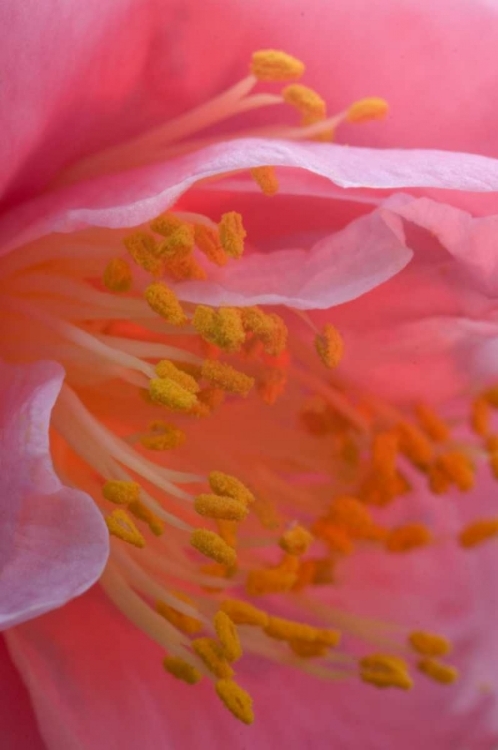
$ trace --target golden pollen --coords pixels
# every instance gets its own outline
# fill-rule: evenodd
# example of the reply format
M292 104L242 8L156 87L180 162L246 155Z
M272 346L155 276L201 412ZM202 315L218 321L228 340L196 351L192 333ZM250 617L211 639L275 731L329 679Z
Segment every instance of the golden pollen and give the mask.
M224 611L220 610L215 616L214 621L215 629L225 657L230 662L234 662L241 658L242 654L242 648L235 624L229 616Z
M209 475L208 479L210 486L214 493L227 496L238 500L246 505L253 503L255 499L252 493L241 481L234 477L219 471L212 471Z
M260 188L264 195L271 197L278 192L279 184L274 167L270 166L253 167L250 171L251 176Z
M224 266L228 261L228 257L221 244L218 231L210 227L200 224L194 225L195 239L195 243L201 252L212 262L220 266Z
M198 670L193 666L179 657L168 656L163 661L164 669L170 674L188 684L193 685L197 683L201 680L202 676Z
M325 366L331 369L337 367L343 357L344 347L344 343L342 337L335 327L330 324L325 324L322 333L317 335L315 339L315 347L318 355Z
M231 211L222 215L219 225L219 234L220 242L227 255L238 260L244 252L244 240L247 235L242 222L242 218L241 214L235 211Z
M111 292L126 292L130 290L132 285L132 273L129 265L123 258L115 258L110 260L103 273L103 283Z
M203 516L219 519L234 521L240 521L244 520L248 512L247 506L238 500L229 497L212 494L202 494L195 497L194 506L197 513Z
M494 538L498 536L498 518L490 518L486 519L480 519L471 523L463 529L459 536L459 542L462 547L466 548L470 548Z
M233 676L234 671L225 657L223 649L220 643L213 639L206 637L192 641L192 646L195 652L202 660L211 673L219 678L228 679Z
M417 664L417 669L435 681L444 684L452 684L457 681L459 674L456 668L441 662L434 658L427 657L420 660Z
M158 377L172 380L183 388L191 393L195 394L199 392L200 388L195 378L177 367L170 360L160 360L155 367L155 371Z
M144 232L138 231L124 238L123 243L136 264L148 272L154 275L160 274L162 270L162 264L160 259L156 255L157 246L154 237Z
M145 547L145 540L132 520L125 511L118 509L105 518L105 522L111 535L115 536L128 543L139 548Z
M263 628L267 626L269 622L269 615L265 612L257 608L251 604L242 600L226 599L221 604L221 610L227 614L234 623L239 624L258 626Z
M114 480L109 480L104 485L102 489L102 493L105 499L116 504L123 505L128 505L132 502L140 500L140 485L137 483L132 481Z
M305 65L298 59L282 51L271 49L257 51L253 53L250 69L251 73L260 81L281 82L300 78L303 74L305 70Z
M434 657L447 655L451 650L451 642L443 636L423 631L413 631L409 637L409 642L413 649L420 655Z
M254 719L253 704L251 696L239 686L232 679L221 679L215 684L216 691L220 699L229 711L238 719L244 723L249 725L253 723Z
M149 285L145 291L145 298L150 308L168 322L174 325L183 325L187 320L182 307L175 293L167 286L161 282L156 282Z
M167 407L172 410L177 411L190 411L197 403L197 399L195 395L170 378L157 378L151 380L149 384L149 394L152 401Z
M231 567L235 564L237 559L235 550L231 547L216 533L206 529L197 529L192 532L191 541L193 547L206 556L221 564Z
M285 102L297 109L300 113L313 121L318 121L325 118L326 114L326 104L322 97L317 92L310 88L301 84L291 84L283 89L282 96Z
M214 386L222 389L228 392L238 394L246 397L254 385L254 378L248 376L229 365L215 360L206 360L202 366L202 376Z
M358 101L354 103L348 108L346 118L350 122L359 123L374 119L382 119L387 115L389 107L387 103L384 99L376 97L370 97Z

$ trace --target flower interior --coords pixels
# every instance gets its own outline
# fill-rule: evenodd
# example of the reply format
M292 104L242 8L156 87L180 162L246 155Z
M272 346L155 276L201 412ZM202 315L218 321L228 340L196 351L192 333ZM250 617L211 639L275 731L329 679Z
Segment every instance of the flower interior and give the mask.
M332 320L319 330L306 313L288 308L213 306L180 301L182 282L208 280L213 267L242 263L246 233L243 216L237 210L209 216L182 210L182 197L149 224L127 230L93 229L40 239L2 260L3 319L0 336L5 358L19 363L47 357L62 362L67 374L51 423L52 455L60 478L92 495L109 529L112 550L101 583L113 603L135 626L164 649L164 681L178 679L191 684L210 679L222 703L237 719L250 724L254 718L252 698L236 676L237 662L252 654L328 680L362 680L366 688L410 689L416 678L451 685L459 675L448 659L452 645L446 635L401 624L364 618L324 603L322 592L347 583L347 560L368 546L397 564L398 557L441 542L422 517L392 528L381 521L384 507L395 503L407 505L423 487L440 496L455 488L465 493L474 486L476 462L486 460L498 476L498 439L491 434L491 411L498 406L498 389L473 397L465 422L471 427L465 439L454 437L454 428L424 402L402 410L347 382L337 368L348 345ZM342 121L360 122L385 115L388 106L382 99L368 98L331 117L320 94L295 81L304 73L304 64L284 53L265 49L254 54L249 76L211 101L132 142L81 162L61 176L64 182L183 153L217 140L201 133L228 118L259 108L278 105L298 109L302 124L246 130L242 134L293 139L330 140ZM498 533L498 519L478 519L445 543L471 548ZM278 191L278 176L271 164L250 170L266 202ZM264 81L285 84L281 93L252 93Z

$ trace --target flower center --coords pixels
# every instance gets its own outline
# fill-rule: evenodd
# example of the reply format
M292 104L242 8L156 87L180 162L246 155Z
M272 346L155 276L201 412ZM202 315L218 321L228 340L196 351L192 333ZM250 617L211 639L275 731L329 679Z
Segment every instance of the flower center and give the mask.
M498 444L490 429L490 411L498 406L498 393L491 389L474 400L470 421L476 442L455 438L451 427L425 403L401 412L346 383L337 369L347 342L330 322L319 330L304 312L257 307L216 307L182 302L176 292L181 281L208 279L211 268L242 262L246 233L242 216L234 210L215 217L185 212L177 206L131 232L96 230L41 240L2 260L3 323L0 343L7 359L25 361L42 356L62 360L68 374L52 418L53 458L62 479L86 489L101 510L111 535L111 555L101 583L116 607L165 650L164 670L189 684L212 678L221 701L241 722L253 721L252 698L236 681L234 664L247 652L296 667L329 681L356 678L379 687L411 688L414 670L442 684L455 682L458 672L444 661L452 646L442 635L358 617L319 602L321 592L337 583L346 560L368 547L392 558L437 542L431 528L414 515L411 522L392 527L383 520L384 506L405 502L427 485L433 494L473 488L476 461L487 458L498 476ZM330 119L321 96L301 84L289 83L280 95L249 93L258 81L290 80L303 72L302 62L270 49L254 54L250 76L211 102L144 137L139 158L144 161L199 146L193 140L178 146L177 140L244 110L283 103L297 108L304 121L299 128L274 128L271 134L289 138L327 137L344 120L359 122L386 113L383 100L366 99ZM126 145L81 164L63 177L66 181L120 164L129 166L137 150ZM457 542L466 549L498 534L498 519L481 519L461 530ZM275 172L270 164L250 171L266 197L279 190Z

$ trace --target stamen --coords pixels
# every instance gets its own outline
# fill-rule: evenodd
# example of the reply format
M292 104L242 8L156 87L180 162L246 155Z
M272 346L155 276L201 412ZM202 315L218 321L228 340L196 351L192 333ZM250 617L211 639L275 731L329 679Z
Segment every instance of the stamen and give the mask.
M216 691L220 699L229 711L238 719L244 723L249 725L253 723L254 719L251 696L232 680L228 679L221 679L215 684Z
M331 523L344 528L345 531L353 536L360 538L368 532L373 525L372 517L368 509L365 505L355 498L350 496L341 496L336 498L332 503L327 518Z
M119 293L130 291L132 284L132 273L129 265L123 258L115 258L110 260L103 273L103 283L110 291Z
M161 258L168 259L182 259L189 255L193 249L194 245L194 228L189 224L182 224L165 238L159 245L156 250L157 255Z
M296 525L284 532L284 533L279 540L279 545L286 553L297 556L303 555L308 549L313 540L312 534L306 529L300 525Z
M306 86L299 84L291 84L283 89L282 96L286 103L296 108L300 113L306 117L306 124L310 124L324 119L326 115L326 104L322 97L314 90Z
M192 534L190 540L193 547L206 556L221 564L231 567L235 565L237 558L235 550L228 545L219 535L206 529L195 529Z
M150 222L150 228L155 232L165 237L168 237L183 225L183 221L173 214L174 213L167 213L159 216Z
M246 583L246 591L251 596L260 596L273 593L284 593L291 590L297 579L296 571L289 571L278 568L255 570L249 572Z
M231 211L222 215L219 225L219 236L222 247L229 256L235 259L239 259L242 255L244 251L244 239L247 235L243 226L241 214L235 211Z
M133 481L109 480L104 485L102 489L102 493L105 499L111 502L122 505L128 505L132 502L139 501L141 488L139 484Z
M128 505L128 510L137 518L145 522L149 527L151 532L156 536L161 536L164 532L164 524L148 507L138 500L135 500Z
M215 629L221 645L224 654L227 661L232 662L236 661L242 657L242 648L235 624L229 616L221 609L215 616L214 621Z
M159 378L163 378L172 380L183 388L191 393L195 394L199 392L200 388L195 378L177 367L170 360L160 360L155 367L155 371Z
M217 311L203 305L198 305L195 310L192 323L196 331L200 334L202 338L211 343L228 352L235 352L240 350L245 338L245 333L243 328L239 311L234 308L221 308Z
M305 70L305 65L298 59L282 51L271 49L255 51L252 56L250 71L260 81L278 82L301 78Z
M296 622L282 618L270 616L268 625L264 628L264 632L273 639L288 641L299 641L309 643L317 643L326 646L330 648L334 648L340 644L341 632L334 630L321 629L305 624Z
M242 323L245 330L253 334L263 345L266 352L272 356L278 356L286 349L288 332L287 327L281 317L273 313L267 314L257 307L250 307L242 308L241 313Z
M160 421L156 421L151 424L149 428L153 434L140 436L140 444L147 449L160 451L173 449L183 444L186 439L186 435L184 431L174 425Z
M174 381L168 378L156 378L149 381L149 395L152 401L160 404L176 411L184 411L188 412L194 408L198 402L196 396L192 393L184 388Z
M227 364L214 360L205 360L202 366L202 376L213 385L226 391L232 393L247 396L254 384L254 378L250 377Z
M488 435L490 428L491 408L489 403L484 397L480 397L475 399L472 405L471 420L471 426L474 432L481 437L485 437Z
M214 494L202 494L195 497L194 505L196 512L203 516L217 519L221 519L233 521L240 521L244 520L248 512L246 505L239 501L226 496L222 496Z
M448 426L427 404L418 404L416 407L416 413L422 428L429 437L436 442L445 442L450 436L450 431Z
M468 491L473 488L475 481L475 470L472 463L466 454L461 451L456 450L449 451L438 456L435 462L435 468L440 469L462 491Z
M459 535L459 542L462 547L469 548L476 546L497 536L498 536L498 518L489 518L475 521L466 526Z
M187 255L185 256L174 256L165 258L165 267L168 273L175 279L180 281L187 280L205 280L207 276L205 271L199 264L192 255Z
M196 668L184 660L179 657L174 657L168 656L163 661L163 665L166 671L178 679L182 680L188 684L193 685L197 683L201 680L202 676Z
M258 626L263 628L267 626L269 622L269 615L265 612L246 602L241 600L231 599L226 599L220 604L220 609L227 614L234 623L238 624Z
M221 244L218 231L208 226L201 224L195 224L194 228L195 234L195 243L201 252L212 262L219 266L224 266L228 261L228 257Z
M161 601L156 601L156 611L176 628L189 635L193 635L199 632L203 629L203 624L198 620L177 610ZM183 601L190 604L192 603L189 597L183 594L177 593L176 596Z
M235 673L226 659L222 647L218 642L211 638L205 637L192 641L192 647L197 655L200 657L210 672L214 674L217 678L227 679L231 678Z
M413 631L409 637L409 643L416 652L423 656L434 657L447 655L451 650L451 643L443 636L436 634L423 631Z
M437 682L443 684L452 684L457 681L459 674L457 668L444 664L436 659L428 658L423 658L417 664L417 668L423 673Z
M354 103L348 108L346 116L347 121L350 122L359 123L374 119L382 119L387 115L389 107L387 102L384 99L376 97L370 97L358 101Z
M409 675L407 666L403 659L399 657L380 654L375 654L360 659L360 676L363 681L370 683L380 688L393 687L397 687L406 690L411 689L413 683Z
M209 475L208 479L210 486L214 493L227 496L235 499L244 504L248 505L254 502L254 496L248 488L239 480L232 476L219 471L212 471Z
M147 287L144 295L147 302L151 309L167 321L173 325L183 325L187 320L186 316L178 299L174 292L164 284L160 282L155 282Z
M335 327L330 324L325 324L322 333L317 335L315 339L315 347L319 357L325 366L331 369L337 367L343 357L344 347L344 343L342 337Z
M394 553L399 553L406 552L419 547L427 546L432 540L431 534L428 528L423 523L414 523L398 527L389 531L385 544L387 550Z
M402 422L398 424L397 429L400 441L400 449L413 464L419 468L423 469L427 469L431 463L433 458L433 447L422 431L418 429L408 422Z
M157 246L154 238L150 235L144 232L138 231L124 238L123 242L134 261L138 265L146 271L154 275L159 275L162 270L162 262L156 255Z
M262 166L260 167L252 168L250 171L251 176L261 189L264 195L271 197L278 192L279 184L274 167L270 166Z
M115 536L128 543L139 548L145 547L145 540L132 520L123 510L119 509L114 511L104 519L110 534Z

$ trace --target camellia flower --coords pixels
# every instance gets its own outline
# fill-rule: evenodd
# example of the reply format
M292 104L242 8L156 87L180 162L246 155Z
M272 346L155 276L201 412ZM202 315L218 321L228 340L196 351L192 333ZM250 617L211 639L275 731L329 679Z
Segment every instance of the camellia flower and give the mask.
M490 750L498 744L495 572L498 519L493 501L498 473L496 263L498 167L492 110L498 8L488 3L340 2L283 3L89 2L85 6L3 5L5 96L4 212L0 221L2 490L0 616L4 637L2 656L2 740L6 748L81 749L195 747L210 743L236 747L343 748L426 747L430 750Z

